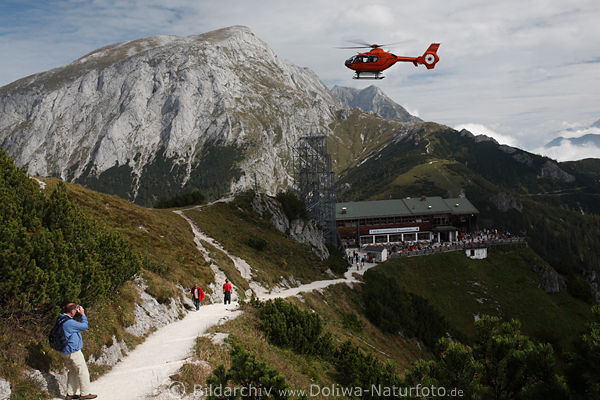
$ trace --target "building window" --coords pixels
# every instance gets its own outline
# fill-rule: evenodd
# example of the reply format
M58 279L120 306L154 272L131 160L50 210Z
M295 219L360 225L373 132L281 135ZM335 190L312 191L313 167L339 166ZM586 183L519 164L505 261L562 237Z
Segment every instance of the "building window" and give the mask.
M387 235L378 235L376 236L375 237L375 242L378 243L386 243L387 241Z

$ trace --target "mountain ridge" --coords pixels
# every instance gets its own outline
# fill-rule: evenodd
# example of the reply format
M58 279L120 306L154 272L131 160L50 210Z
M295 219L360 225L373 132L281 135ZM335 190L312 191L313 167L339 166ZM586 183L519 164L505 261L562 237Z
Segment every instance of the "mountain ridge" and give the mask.
M395 119L403 122L418 121L422 120L412 115L403 107L395 102L390 98L379 88L373 85L367 87L363 89L359 89L335 85L330 91L339 98L343 103L352 108L358 108L366 112L372 112L384 118Z
M256 174L263 190L274 192L291 179L290 161L293 146L298 137L320 129L329 132L329 126L335 119L335 110L345 108L327 89L313 72L279 59L268 46L245 27L236 26L185 38L153 37L111 45L94 51L66 66L25 78L0 89L0 109L3 117L0 123L0 143L20 166L27 166L29 174L59 177L98 189L111 190L123 197L150 205L158 198L156 191L162 190L165 198L179 191L217 186L210 194L212 198L228 191L250 187L254 182L252 174ZM210 163L223 160L224 168L210 170Z

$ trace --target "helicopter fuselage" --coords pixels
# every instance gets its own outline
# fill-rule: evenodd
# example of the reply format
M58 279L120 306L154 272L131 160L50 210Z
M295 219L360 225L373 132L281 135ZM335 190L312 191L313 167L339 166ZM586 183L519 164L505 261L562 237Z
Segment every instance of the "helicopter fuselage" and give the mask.
M345 61L345 66L357 72L355 78L360 79L363 72L373 76L377 79L382 79L379 75L381 72L392 66L397 62L412 62L416 67L420 64L425 65L427 69L433 69L439 58L436 53L439 47L439 43L433 43L422 56L412 57L397 56L378 47L374 48L368 52L358 54L353 56Z

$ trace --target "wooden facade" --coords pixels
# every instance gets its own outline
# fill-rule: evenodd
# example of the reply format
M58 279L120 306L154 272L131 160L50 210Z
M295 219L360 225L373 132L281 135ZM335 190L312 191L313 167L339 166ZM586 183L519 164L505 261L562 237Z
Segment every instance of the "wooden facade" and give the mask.
M439 197L414 198L361 202L336 203L336 227L343 244L350 246L370 244L412 242L419 240L424 240L444 242L457 240L460 232L470 232L476 229L477 223L478 210L465 198L457 198L443 199Z

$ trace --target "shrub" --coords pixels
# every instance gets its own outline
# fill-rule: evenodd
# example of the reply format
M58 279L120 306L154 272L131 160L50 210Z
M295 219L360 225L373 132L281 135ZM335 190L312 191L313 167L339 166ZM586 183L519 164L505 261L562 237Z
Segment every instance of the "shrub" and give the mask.
M257 360L255 356L241 348L239 345L234 345L230 353L232 357L230 370L226 370L225 365L219 365L207 379L206 382L208 386L214 388L207 398L210 400L233 399L241 398L248 399L287 399L287 385L284 377L275 369L269 366L264 362ZM245 389L245 395L239 394L243 392L239 389ZM221 393L214 389L223 389Z
M437 346L435 360L418 360L406 374L405 386L419 385L451 388L455 387L462 389L466 398L493 399L568 399L567 386L562 377L558 376L553 348L550 344L535 343L529 338L521 334L521 326L519 321L515 320L504 322L498 318L483 315L475 324L477 331L477 339L472 347L444 338L440 339Z
M359 320L359 319L356 313L351 312L345 313L345 311L342 315L342 323L345 329L354 332L360 332L363 330L364 326L363 322Z
M266 333L268 340L272 343L281 347L289 348L298 353L305 354L324 355L329 353L333 347L331 336L328 334L322 336L322 323L318 314L307 311L303 311L293 304L281 299L275 299L260 304L259 309L259 317L261 320L261 329Z
M88 304L94 304L111 295L126 281L132 278L141 268L142 260L119 235L108 230L94 220L84 215L69 198L65 183L60 183L47 199L39 188L24 172L16 168L4 151L0 150L0 315L4 317L30 314L42 316L54 314L69 300Z
M296 219L308 219L308 214L306 209L306 205L304 200L298 198L293 192L289 190L285 192L280 192L275 196L280 203L285 214L290 221Z
M444 336L450 330L449 325L443 315L433 308L426 299L414 294L406 292L397 280L393 277L389 277L382 273L374 270L370 270L365 273L365 284L363 292L366 314L370 321L384 331L392 333L404 332L408 335L416 337L423 341L429 348L433 348L439 338Z
M401 381L392 364L388 363L384 364L370 354L365 354L357 347L347 340L337 348L333 354L333 362L335 366L337 374L337 381L346 387L361 388L370 390L374 387L387 387L400 386ZM374 392L366 397L376 397Z
M168 199L163 199L157 202L154 207L157 208L168 208L189 206L202 204L205 202L205 198L203 194L197 190L175 196Z
M330 243L326 243L327 248L329 252L329 256L326 261L327 265L333 272L338 274L342 274L347 271L348 266L346 260L344 256L344 252L339 248Z
M266 247L267 245L267 241L261 238L255 237L249 237L245 242L249 247L253 248L258 251L263 251Z

